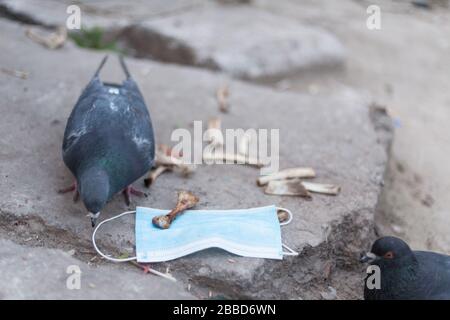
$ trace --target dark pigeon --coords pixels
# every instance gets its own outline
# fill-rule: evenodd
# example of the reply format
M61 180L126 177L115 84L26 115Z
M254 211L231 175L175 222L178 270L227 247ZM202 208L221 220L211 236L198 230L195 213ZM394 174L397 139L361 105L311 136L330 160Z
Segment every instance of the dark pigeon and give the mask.
M75 191L75 197L80 196L91 217L91 222L94 227L97 218L105 204L118 192L123 191L128 205L130 194L145 195L129 185L145 174L153 165L155 150L154 136L150 116L142 95L135 82L131 77L121 56L120 61L126 77L122 84L105 83L100 80L99 73L106 61L107 55L102 61L98 69L89 83L82 93L73 109L66 126L62 148L64 162L73 174L76 180L72 186L59 192Z
M361 262L368 262L372 265L376 265L380 267L381 283L381 289L369 289L365 284L364 289L364 300L433 300L450 299L450 256L426 251L412 251L408 245L401 239L394 237L383 237L374 242L371 251L361 258Z

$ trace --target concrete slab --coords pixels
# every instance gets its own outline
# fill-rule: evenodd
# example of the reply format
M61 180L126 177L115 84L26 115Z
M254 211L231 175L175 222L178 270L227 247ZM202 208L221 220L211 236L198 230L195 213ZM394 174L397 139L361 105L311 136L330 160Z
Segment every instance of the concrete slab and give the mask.
M295 20L273 14L248 6L204 6L178 14L142 22L124 29L121 38L127 46L135 50L137 56L145 56L164 61L195 65L223 71L237 77L249 79L280 76L308 69L336 68L344 65L345 51L340 41L329 32L311 25L304 25Z
M370 92L377 104L385 106L396 120L397 126L379 210L376 226L378 235L394 235L403 239L413 248L450 254L449 210L450 206L450 180L441 178L450 175L450 166L446 165L450 156L450 139L448 124L450 120L449 93L450 79L447 71L450 67L450 9L433 3L432 10L423 10L414 6L409 0L399 1L385 0L377 2L383 12L381 30L369 30L360 22L368 16L366 12L369 2L364 5L360 2L350 0L342 1L314 0L287 0L280 2L269 0L253 0L251 4L270 12L297 20L314 22L337 35L348 50L348 57L345 71L324 75L312 73L301 73L283 82L285 88L296 91L308 91L311 87L321 94L343 85ZM414 50L404 44L414 42Z
M7 12L9 16L14 17L28 23L33 22L47 26L53 26L66 25L66 21L69 16L67 12L68 6L75 4L81 9L81 20L82 26L88 28L96 26L112 29L118 27L124 26L137 21L153 19L163 16L175 14L181 11L186 11L206 3L204 0L174 0L170 1L158 0L147 1L143 0L132 0L125 3L119 0L101 1L97 1L83 0L74 2L70 0L62 0L58 1L48 0L0 0L0 12Z
M41 248L33 248L18 245L8 240L0 239L0 267L1 271L0 276L0 299L94 299L98 300L107 299L151 299L155 300L170 299L196 299L190 294L178 283L137 272L124 272L116 267L109 265L99 266L91 266L74 258L68 253L60 250Z
M272 298L320 298L320 290L325 291L333 276L324 281L323 269L331 264L333 273L351 270L353 279L360 277L357 256L371 242L373 218L387 158L386 144L381 142L373 123L379 117L372 117L366 99L349 89L332 96L314 96L279 92L233 80L224 75L183 67L128 58L129 67L147 100L154 124L158 143L169 143L172 129L182 127L191 129L192 120L206 120L219 114L215 96L216 89L227 82L230 87L231 112L221 116L224 128L280 128L280 167L311 166L316 169L319 181L339 184L343 190L337 197L315 195L312 202L290 197L267 196L254 184L260 171L242 166L202 166L188 179L172 174L163 175L151 188L148 199L134 199L136 205L168 209L174 205L177 189L188 189L201 196L198 208L211 209L245 208L274 204L289 208L295 213L293 222L282 229L284 241L302 254L297 257L289 257L280 262L235 257L218 250L210 250L168 263L176 277L196 283L233 297ZM65 243L88 248L92 230L82 204L71 202L71 195L57 195L56 190L71 183L72 179L61 158L61 143L66 120L76 100L104 54L76 48L70 43L60 50L50 51L26 38L23 27L0 20L4 40L0 43L1 65L30 73L25 80L0 73L0 90L4 99L0 105L1 167L0 191L1 226L12 240L20 242L24 234L20 224L31 224L53 247L60 248ZM106 226L99 236L102 247L114 253L134 250L133 219L129 217ZM118 64L112 58L102 75L103 79L118 81L123 78ZM127 210L119 195L104 210L102 219ZM348 288L353 295L360 286ZM134 185L143 188L142 180Z
M275 77L291 74L300 70L336 68L344 65L346 53L344 47L332 33L310 23L306 25L297 20L274 14L248 5L230 4L218 4L213 1L191 0L179 0L168 3L164 1L145 2L140 0L133 0L125 4L121 1L95 2L82 0L78 4L82 12L81 19L82 25L86 27L100 26L105 28L105 36L109 39L119 39L127 52L138 57L145 57L157 60L204 67L224 71L234 76L247 79ZM49 25L65 25L68 15L65 10L71 1L54 2L49 0L31 1L21 1L1 0L0 4L11 15L19 16L22 20Z

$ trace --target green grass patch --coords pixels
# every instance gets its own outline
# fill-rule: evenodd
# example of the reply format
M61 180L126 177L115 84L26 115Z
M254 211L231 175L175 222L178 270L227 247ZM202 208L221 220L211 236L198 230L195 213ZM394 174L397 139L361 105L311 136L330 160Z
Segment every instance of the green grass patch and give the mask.
M88 28L83 28L79 31L70 33L69 36L79 47L88 48L96 50L107 50L116 52L123 53L121 49L118 48L116 41L105 41L104 36L105 33L103 29L99 27Z

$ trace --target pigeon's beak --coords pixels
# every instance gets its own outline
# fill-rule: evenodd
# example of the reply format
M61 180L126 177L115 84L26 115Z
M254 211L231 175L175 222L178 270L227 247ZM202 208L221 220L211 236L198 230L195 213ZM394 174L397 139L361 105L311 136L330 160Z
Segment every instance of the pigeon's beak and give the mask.
M89 212L88 216L90 217L91 221L92 228L94 228L96 224L98 216L100 215L100 212L94 213Z
M362 263L371 263L377 260L377 256L371 252L366 252L368 253L362 253L360 259L358 260Z

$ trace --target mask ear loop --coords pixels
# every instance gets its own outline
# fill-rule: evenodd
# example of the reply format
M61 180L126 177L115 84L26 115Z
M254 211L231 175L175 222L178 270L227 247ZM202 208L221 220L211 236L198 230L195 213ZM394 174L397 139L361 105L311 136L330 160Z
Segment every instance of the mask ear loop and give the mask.
M287 221L280 223L280 226L284 226L289 224L293 220L293 216L292 212L288 209L280 207L278 207L275 209L288 213L289 217ZM291 256L297 256L299 253L295 251L286 245L287 244L282 243L282 247L288 250L288 252L284 251L282 251L283 256L284 255Z
M94 230L92 236L92 242L95 249L99 255L108 260L115 262L127 262L135 260L137 260L136 256L128 258L121 258L123 259L115 258L111 257L107 255L100 251L96 244L95 237L96 234L100 226L106 223L121 217L125 215L131 214L137 212L135 211L128 211L104 220L97 225ZM171 276L167 274L162 273L150 268L148 270L149 272L167 279L172 281L176 281L176 279Z
M99 255L108 260L115 262L126 262L130 261L137 260L136 256L128 258L121 258L123 259L118 258L114 258L107 255L100 251L96 244L95 239L96 232L98 231L99 227L103 224L121 217L128 214L134 213L137 211L127 211L113 217L104 220L97 225L94 230L92 236L92 242L95 249Z

